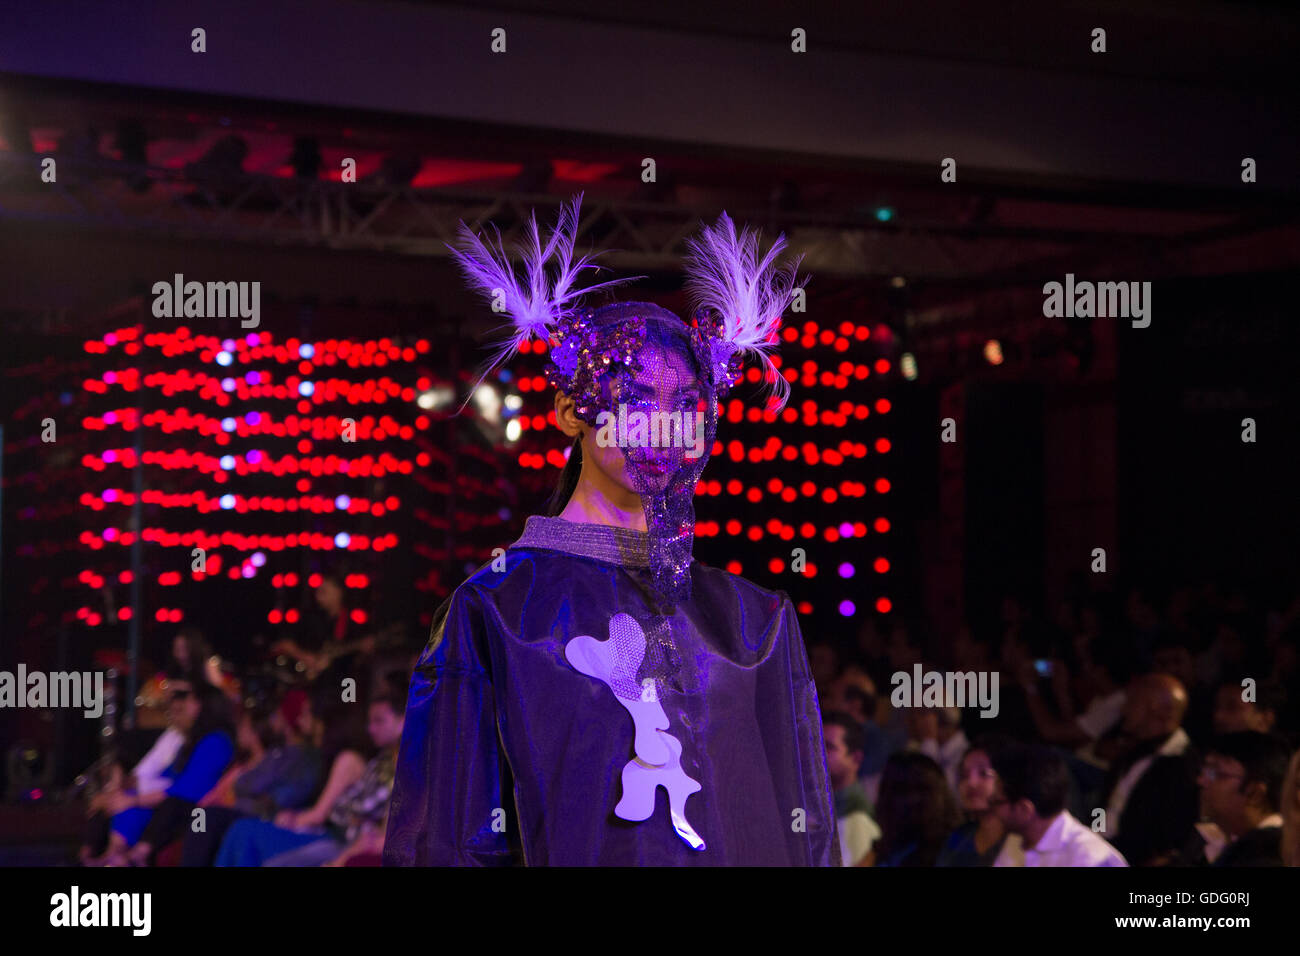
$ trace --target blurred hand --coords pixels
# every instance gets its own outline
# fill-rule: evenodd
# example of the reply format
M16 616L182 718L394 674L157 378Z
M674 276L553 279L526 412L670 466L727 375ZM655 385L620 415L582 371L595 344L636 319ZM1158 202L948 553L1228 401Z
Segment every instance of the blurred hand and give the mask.
M130 795L124 792L119 791L114 793L106 795L104 803L104 811L110 815L115 815L133 807L134 805L134 798Z

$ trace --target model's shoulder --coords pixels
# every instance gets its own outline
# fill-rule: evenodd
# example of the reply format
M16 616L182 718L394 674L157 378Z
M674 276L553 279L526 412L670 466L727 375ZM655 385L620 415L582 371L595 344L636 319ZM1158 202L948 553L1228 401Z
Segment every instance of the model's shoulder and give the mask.
M779 609L787 603L792 603L785 591L768 589L738 574L696 561L694 566L697 577L702 578L711 588L731 588L744 602Z

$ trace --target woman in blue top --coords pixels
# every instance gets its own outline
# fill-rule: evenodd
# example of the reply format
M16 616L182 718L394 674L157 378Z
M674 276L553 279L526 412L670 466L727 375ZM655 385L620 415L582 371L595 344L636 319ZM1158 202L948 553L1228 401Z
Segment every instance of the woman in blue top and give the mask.
M168 705L172 724L185 734L185 741L175 759L162 775L172 781L166 789L143 795L128 791L119 792L108 804L112 815L110 845L104 856L92 863L99 865L140 865L146 863L155 848L176 837L188 822L189 811L218 781L233 759L235 751L228 702L223 693L209 684L176 677L168 680ZM170 796L178 799L169 803L185 808L183 813L168 814L166 821L158 819L154 810Z

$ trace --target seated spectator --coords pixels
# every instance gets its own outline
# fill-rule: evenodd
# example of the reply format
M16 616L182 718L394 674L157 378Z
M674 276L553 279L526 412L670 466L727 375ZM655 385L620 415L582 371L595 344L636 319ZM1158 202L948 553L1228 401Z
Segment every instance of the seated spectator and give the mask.
M991 734L978 739L963 755L959 764L957 793L960 809L967 820L951 834L939 856L936 865L950 867L969 867L992 866L1001 850L1006 834L1006 829L996 811L995 802L998 792L998 777L993 765L993 754L1011 745L1007 741Z
M1023 657L1019 659L1016 675L1039 737L1044 742L1079 751L1080 755L1103 761L1109 758L1104 752L1092 753L1097 744L1110 730L1118 725L1123 711L1129 663L1122 649L1098 641L1091 649L1084 663L1085 672L1075 681L1064 671L1065 665L1062 660L1053 660L1050 678L1057 706L1055 711L1044 701L1040 688L1042 678L1032 661ZM1091 694L1080 712L1074 695L1083 687Z
M110 836L112 815L108 810L110 803L124 791L145 795L165 790L172 781L163 774L175 760L185 741L184 732L170 723L161 733L144 756L129 774L124 775L121 766L114 764L105 787L92 798L87 807L88 826L85 840L79 851L79 858L84 865L105 852Z
M879 828L871 817L872 807L858 779L858 771L862 760L863 734L861 724L847 713L833 711L823 714L823 732L828 773L832 784L843 866L869 866L873 864L872 847L881 834Z
M1239 613L1225 611L1219 617L1211 644L1196 659L1198 681L1206 687L1217 687L1227 678L1248 668L1250 650L1243 635L1250 630Z
M1267 734L1276 731L1279 717L1285 709L1287 695L1284 688L1271 681L1260 682L1249 692L1240 679L1228 679L1218 686L1214 700L1213 723L1214 735L1219 736L1244 731L1254 731Z
M855 661L848 662L831 684L825 703L826 709L840 711L850 714L863 730L863 756L858 776L869 799L878 791L880 775L889 755L901 749L905 742L905 729L901 719L896 719L888 700L878 697L875 683L863 665Z
M1154 673L1135 678L1127 689L1121 732L1124 748L1111 765L1101 791L1106 813L1104 834L1133 867L1170 864L1184 846L1198 818L1197 775L1200 760L1181 725L1189 703L1185 688L1174 676Z
M1015 748L995 755L994 767L998 775L998 794L994 801L997 813L1009 833L993 866L1064 867L1122 867L1127 865L1123 856L1100 836L1074 818L1067 808L1070 787L1068 769L1063 758L1048 747L1037 745Z
M911 708L905 715L905 724L908 729L907 749L917 751L933 758L943 771L955 795L957 788L959 762L970 744L961 726L961 713L958 707L928 708Z
M1201 810L1208 822L1197 824L1198 834L1185 858L1190 864L1209 864L1217 867L1282 866L1282 791L1291 752L1280 738L1253 731L1243 731L1219 737L1210 747L1200 773Z
M813 678L819 699L830 697L832 684L840 670L839 652L835 644L825 638L810 640L807 645L810 672Z
M283 811L274 823L246 818L235 823L226 834L217 857L216 866L302 866L343 865L354 857L382 852L389 798L405 713L405 695L395 691L376 697L369 706L369 733L380 753L365 766L362 776L341 792L324 815L318 809L331 787L314 808L303 812Z
M933 759L917 752L900 752L889 757L882 777L876 817L882 833L876 852L877 866L926 867L934 866L948 836L960 821L960 815L954 798L941 769Z
M322 728L312 714L306 690L294 689L287 693L276 711L267 720L248 714L241 723L241 746L257 756L235 772L230 774L199 803L206 811L205 828L198 832L187 832L181 854L181 866L210 866L225 833L234 822L245 817L269 819L282 810L300 808L309 802L321 785L322 765L319 743Z
M168 682L169 721L184 733L185 741L176 758L163 774L171 781L166 789L143 794L127 790L121 791L108 801L107 809L112 815L112 831L107 852L89 864L110 866L145 865L156 848L180 836L189 823L189 814L200 799L216 785L234 757L228 701L220 691L208 684L174 679ZM155 812L169 797L177 798L162 815Z
M1282 857L1285 866L1300 867L1300 749L1291 758L1281 794L1281 814L1283 819Z

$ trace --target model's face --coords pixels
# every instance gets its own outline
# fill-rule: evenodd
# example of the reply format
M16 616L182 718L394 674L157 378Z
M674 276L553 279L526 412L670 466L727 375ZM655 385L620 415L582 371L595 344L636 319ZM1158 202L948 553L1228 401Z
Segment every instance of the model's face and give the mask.
M640 369L634 373L624 373L609 387L607 412L612 416L613 427L604 429L584 423L581 430L584 462L589 462L602 478L629 495L653 494L663 491L686 460L688 451L693 455L701 449L683 447L683 438L693 438L697 431L693 428L686 434L674 433L672 443L658 447L646 444L625 448L619 445L617 428L620 405L625 407L630 434L633 414L641 412L649 423L655 415L697 415L702 392L690 362L684 356L648 343L639 354ZM652 428L645 432L649 440L656 429Z

